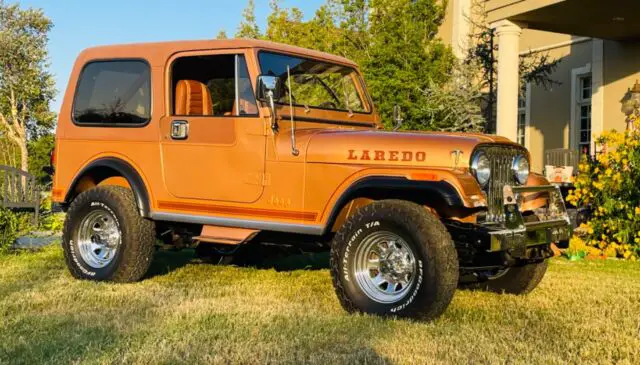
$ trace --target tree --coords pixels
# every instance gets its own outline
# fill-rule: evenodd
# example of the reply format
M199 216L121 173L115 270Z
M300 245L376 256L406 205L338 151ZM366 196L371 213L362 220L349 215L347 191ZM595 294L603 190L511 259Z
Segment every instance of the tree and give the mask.
M489 133L495 132L495 123L494 112L497 89L497 67L495 55L498 50L498 45L494 40L495 36L494 31L489 25L487 21L486 2L477 0L473 2L471 18L472 31L470 37L466 60L467 63L476 63L481 64L482 86L486 91L484 98L484 114L487 121L485 131ZM527 82L548 89L560 83L551 77L561 61L560 59L553 59L546 53L531 53L520 58L519 68L520 84L523 89Z
M254 0L249 0L247 6L243 11L243 19L240 24L237 31L236 36L238 38L249 38L256 39L261 38L261 33L256 21L255 12L255 4Z
M216 37L216 39L221 40L228 39L228 37L226 32L223 28L223 30L220 30Z
M317 10L313 18L305 22L302 12L298 8L282 9L278 0L272 0L265 38L273 41L291 44L344 56L359 63L377 108L389 127L392 123L392 112L395 104L402 106L406 126L415 129L430 129L434 125L433 118L440 118L435 111L429 111L419 102L424 100L424 91L434 87L440 87L449 80L455 59L449 47L445 46L436 36L438 28L444 18L444 8L440 1L434 0L330 0Z
M5 138L18 148L20 156L20 167L24 170L28 170L28 140L50 133L55 121L55 115L49 109L49 103L55 95L54 81L48 69L48 33L52 27L51 22L40 9L21 9L17 4L9 5L0 0L0 127ZM3 149L5 161L12 158L5 155L12 149Z
M438 0L371 0L368 18L368 30L371 37L364 51L365 57L361 62L373 97L384 120L389 124L392 119L392 111L395 104L401 106L404 113L405 127L409 129L431 129L430 120L434 114L427 111L419 103L423 90L440 87L449 79L455 60L453 53L436 35L444 16L444 9Z

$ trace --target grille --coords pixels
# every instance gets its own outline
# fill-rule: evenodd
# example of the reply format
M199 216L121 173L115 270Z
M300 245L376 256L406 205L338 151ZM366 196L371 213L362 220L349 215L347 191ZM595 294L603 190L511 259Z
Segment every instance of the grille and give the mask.
M507 185L516 185L516 180L511 168L513 160L515 156L522 153L521 149L509 146L488 146L482 148L490 162L491 166L491 177L488 185L486 189L487 197L488 209L486 218L488 222L504 222L505 219L504 208L503 186Z

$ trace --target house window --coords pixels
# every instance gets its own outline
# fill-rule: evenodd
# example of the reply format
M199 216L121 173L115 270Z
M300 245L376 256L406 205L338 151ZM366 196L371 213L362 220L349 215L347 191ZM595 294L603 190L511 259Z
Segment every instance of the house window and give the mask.
M517 143L525 146L526 120L526 112L527 112L526 108L527 104L526 93L526 89L522 89L519 95L518 102L518 108L517 131Z
M578 148L581 154L591 154L591 112L592 108L591 104L592 84L592 79L591 75L585 75L578 78L578 97L576 98L577 106L577 118L578 116L577 134Z

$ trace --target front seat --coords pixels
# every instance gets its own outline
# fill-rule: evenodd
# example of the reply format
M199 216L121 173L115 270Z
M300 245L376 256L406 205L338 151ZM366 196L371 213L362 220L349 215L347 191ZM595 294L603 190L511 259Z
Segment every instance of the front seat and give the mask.
M183 116L202 115L213 115L213 108L211 94L207 86L201 82L193 80L179 80L176 86L175 97L175 114Z

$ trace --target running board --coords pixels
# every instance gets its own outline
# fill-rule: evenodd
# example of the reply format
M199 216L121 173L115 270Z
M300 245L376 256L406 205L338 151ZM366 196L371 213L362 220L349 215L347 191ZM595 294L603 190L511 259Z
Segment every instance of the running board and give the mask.
M256 230L241 228L224 227L220 226L204 225L201 232L200 236L194 237L193 240L200 242L212 243L230 245L240 245L254 238L260 231Z

